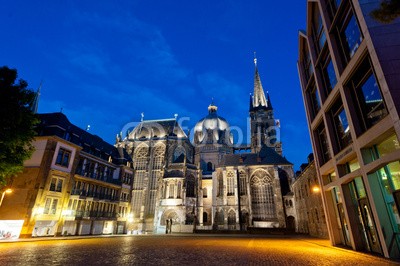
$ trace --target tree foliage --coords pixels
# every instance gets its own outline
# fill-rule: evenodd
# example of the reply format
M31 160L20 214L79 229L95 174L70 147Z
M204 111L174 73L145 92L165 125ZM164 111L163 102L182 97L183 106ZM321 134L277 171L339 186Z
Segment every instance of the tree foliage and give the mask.
M395 19L400 16L400 0L383 0L381 3L379 8L371 12L371 16L376 20L385 23L389 23L393 21Z
M27 82L21 79L17 80L17 71L4 66L0 68L0 189L7 184L9 178L22 171L23 167L23 162L31 156L34 150L31 143L35 135L35 126L39 121L31 109L35 97L35 93L27 88Z

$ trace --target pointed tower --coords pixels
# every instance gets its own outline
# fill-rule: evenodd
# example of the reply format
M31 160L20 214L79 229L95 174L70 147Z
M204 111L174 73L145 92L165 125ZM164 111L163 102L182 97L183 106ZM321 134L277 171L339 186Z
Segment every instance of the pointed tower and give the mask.
M257 58L255 56L254 61L255 66L254 85L254 90L252 98L250 100L250 111L249 109L251 128L251 146L252 152L259 152L264 145L275 148L276 152L277 152L281 155L282 154L281 145L278 133L279 128L275 123L275 121L271 102L268 92L266 97L262 86L261 81L258 70L257 62Z
M42 82L41 82L39 87L36 93L35 94L34 100L33 100L31 108L31 110L35 115L38 111L38 106L40 97L40 93L42 85Z

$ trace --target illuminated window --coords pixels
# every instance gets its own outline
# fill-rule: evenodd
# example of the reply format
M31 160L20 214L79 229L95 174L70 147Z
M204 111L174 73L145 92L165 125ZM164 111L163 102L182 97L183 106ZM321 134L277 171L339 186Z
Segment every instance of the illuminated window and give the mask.
M135 153L134 160L135 164L134 165L134 169L139 170L145 170L147 167L148 161L147 163L148 152L148 148L145 146L141 146L143 147L139 147Z
M253 215L253 220L258 221L264 221L276 217L276 213L272 180L272 179L265 171L259 170L252 175L251 180L251 204Z
M67 150L63 148L59 148L58 154L56 160L56 164L64 167L68 167L71 155L71 151Z
M160 169L162 168L163 160L165 153L165 146L163 145L158 145L154 148L153 155L153 169Z
M52 177L50 185L50 189L48 190L52 191L57 192L62 192L63 180L64 179L60 178Z
M44 212L42 213L46 214L50 214L52 215L56 214L58 202L58 199L47 197L45 203Z

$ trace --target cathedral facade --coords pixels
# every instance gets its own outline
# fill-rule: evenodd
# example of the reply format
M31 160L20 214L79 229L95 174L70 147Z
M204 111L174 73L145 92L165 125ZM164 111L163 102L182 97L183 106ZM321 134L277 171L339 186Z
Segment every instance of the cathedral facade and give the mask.
M116 146L125 149L132 158L133 162L134 176L131 201L133 221L132 230L140 232L162 233L169 232L193 232L197 230L245 230L250 227L265 228L286 228L288 218L285 211L284 196L290 192L290 184L294 176L292 164L282 156L282 147L279 137L279 122L275 120L269 95L265 96L255 60L254 92L250 100L251 144L238 147L234 145L229 123L222 117L217 114L217 106L212 103L208 108L208 114L195 125L192 143L175 119L142 121L124 139L118 137ZM290 217L291 222L296 218Z

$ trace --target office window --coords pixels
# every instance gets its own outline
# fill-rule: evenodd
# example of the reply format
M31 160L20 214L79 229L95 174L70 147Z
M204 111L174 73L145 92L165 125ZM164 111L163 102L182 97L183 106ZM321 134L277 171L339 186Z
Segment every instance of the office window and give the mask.
M329 146L328 144L326 131L323 123L321 123L318 127L315 132L317 144L319 151L319 157L322 162L322 163L326 163L331 158L329 150Z
M348 122L346 114L341 101L342 100L338 100L333 106L330 111L330 114L332 118L335 134L334 133L336 144L336 153L340 151L349 145L352 141Z
M59 150L56 161L56 164L62 166L67 167L69 166L69 162L71 155L71 151L67 150L63 148L59 148Z
M311 59L310 54L308 50L308 46L307 42L304 43L303 58L303 65L305 77L306 77L306 81L308 82L311 77L312 77L314 72L313 67L311 63Z
M311 85L310 89L307 90L307 92L310 104L310 111L311 119L314 119L321 108L320 96L316 87L315 83L312 84L314 85Z
M330 91L334 88L337 82L336 74L334 69L332 61L330 57L327 57L325 63L323 67L323 77L326 90L327 94L328 95Z
M337 28L344 58L348 62L353 56L357 50L362 41L363 37L362 36L359 28L358 23L350 7L349 10L342 21L343 23Z
M388 114L382 95L370 63L369 58L366 58L360 66L356 73L355 73L347 86L351 91L352 103L356 106L356 110L359 122L359 128L357 133L360 134L377 123Z
M328 10L332 20L335 15L342 1L340 0L329 0L327 4L328 4Z
M322 21L322 18L318 9L318 5L314 3L313 7L314 7L313 29L314 45L317 49L316 50L316 54L319 54L322 50L326 42L326 37Z

